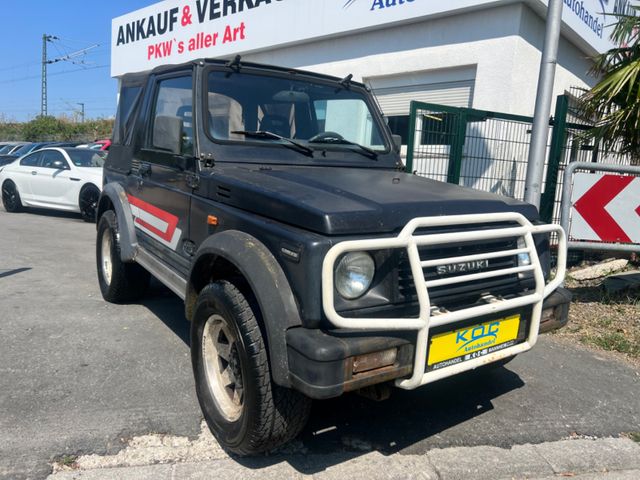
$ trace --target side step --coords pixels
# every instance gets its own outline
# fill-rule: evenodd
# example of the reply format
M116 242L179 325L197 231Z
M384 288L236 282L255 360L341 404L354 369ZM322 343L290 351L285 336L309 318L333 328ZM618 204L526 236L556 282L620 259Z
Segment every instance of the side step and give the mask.
M134 260L171 290L183 300L184 300L186 295L187 281L156 257L141 247L138 247L138 252Z

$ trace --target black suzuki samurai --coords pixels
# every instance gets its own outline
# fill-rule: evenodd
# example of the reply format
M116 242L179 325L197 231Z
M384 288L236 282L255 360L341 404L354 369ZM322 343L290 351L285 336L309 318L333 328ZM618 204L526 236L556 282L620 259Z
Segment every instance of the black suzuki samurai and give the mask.
M486 365L500 365L534 345L539 334L566 324L570 297L560 286L565 272L564 234L558 226L540 224L536 207L521 202L404 173L397 143L366 86L353 81L299 71L236 61L200 61L122 77L114 138L104 170L104 187L97 211L97 265L100 288L107 302L131 302L144 294L152 274L185 301L185 316L191 323L191 354L197 394L206 422L223 447L242 456L272 449L294 438L306 423L312 399L325 399L353 391L383 398L391 386L408 389ZM559 237L557 272L551 279L549 235L554 231Z

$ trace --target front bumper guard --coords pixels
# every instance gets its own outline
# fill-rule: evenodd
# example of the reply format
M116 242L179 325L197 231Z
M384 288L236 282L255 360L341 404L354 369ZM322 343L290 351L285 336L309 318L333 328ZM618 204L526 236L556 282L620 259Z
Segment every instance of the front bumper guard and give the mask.
M559 225L533 225L519 213L498 213L415 218L406 225L397 237L346 241L339 243L330 249L323 262L322 279L322 298L325 315L330 322L338 328L372 331L417 331L413 369L411 377L395 380L396 386L405 389L411 389L530 350L537 343L544 300L562 284L566 271L566 234ZM384 249L406 249L419 303L419 315L414 318L345 318L335 310L334 265L340 256L350 251L370 251ZM425 373L430 329L436 327L505 311L529 306L533 308L526 341L489 354ZM432 314L429 288L497 277L532 271L535 282L535 288L523 295L509 299L495 299L490 303L445 313ZM495 252L421 261L418 247L473 241L477 242L515 237L523 238L525 247ZM426 281L423 269L443 265L519 255L528 253L530 265L477 273L467 273L451 277ZM558 258L556 275L550 282L546 283L533 238L534 234L553 233L558 235ZM415 234L417 229L444 226L465 226L464 231L451 233ZM514 226L475 230L471 227L497 223L510 223Z

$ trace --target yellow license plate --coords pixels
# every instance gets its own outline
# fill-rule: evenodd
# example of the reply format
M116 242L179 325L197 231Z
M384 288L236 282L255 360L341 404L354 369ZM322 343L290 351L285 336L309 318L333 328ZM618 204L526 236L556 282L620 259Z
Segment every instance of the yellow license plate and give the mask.
M520 320L520 315L514 315L509 317L488 322L434 335L431 339L428 357L428 367L461 357L461 361L501 349L497 346L514 341L518 335Z

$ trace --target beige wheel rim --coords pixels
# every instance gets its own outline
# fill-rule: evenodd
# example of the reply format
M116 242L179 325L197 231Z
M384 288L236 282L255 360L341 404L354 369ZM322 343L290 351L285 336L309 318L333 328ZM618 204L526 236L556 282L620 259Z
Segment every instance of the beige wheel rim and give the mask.
M204 365L205 375L210 393L223 417L229 422L236 421L242 413L244 398L240 361L238 351L237 339L222 316L214 314L207 321L204 327L202 339L202 360Z

